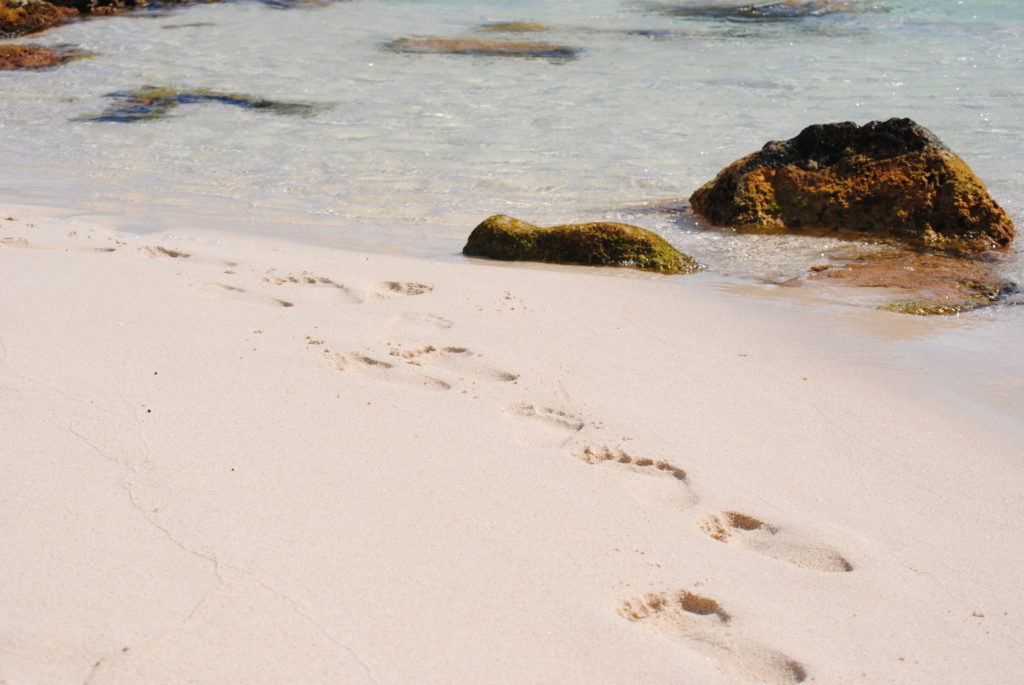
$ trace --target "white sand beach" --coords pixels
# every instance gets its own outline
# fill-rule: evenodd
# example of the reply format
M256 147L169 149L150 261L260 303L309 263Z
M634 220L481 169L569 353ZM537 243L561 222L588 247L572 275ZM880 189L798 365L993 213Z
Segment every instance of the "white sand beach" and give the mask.
M226 233L119 234L83 220L51 219L44 208L0 206L0 684L53 683L1018 683L1024 670L1024 445L1013 415L981 412L929 392L924 365L866 363L859 347L835 345L845 330L803 308L764 304L671 277L574 267L427 260L329 249ZM934 322L865 309L851 314L864 328L923 331Z

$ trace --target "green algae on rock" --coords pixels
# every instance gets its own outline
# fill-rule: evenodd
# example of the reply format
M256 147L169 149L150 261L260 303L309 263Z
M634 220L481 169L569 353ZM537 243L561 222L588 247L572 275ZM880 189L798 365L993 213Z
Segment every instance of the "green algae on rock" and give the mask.
M579 53L578 49L569 46L541 43L459 38L426 38L402 38L386 43L385 49L395 52L409 53L442 54L485 56L546 58L561 60L574 59Z
M5 37L12 38L27 34L43 31L52 27L65 23L78 14L75 9L64 7L59 7L44 0L0 0L0 33Z
M79 49L70 47L45 47L33 45L0 45L0 70L25 69L37 69L51 67L73 60L91 57L93 53L87 53Z
M768 142L762 149L732 163L690 197L692 208L715 225L751 232L794 232L814 234L854 235L893 239L914 246L964 254L1007 248L1015 235L1012 222L967 165L932 133L909 119L891 119L858 126L851 122L809 126L792 140Z
M287 115L311 116L323 110L322 106L300 103L294 103L274 101L225 92L206 89L186 90L152 86L145 86L131 91L116 91L105 96L120 100L99 115L82 117L76 120L85 121L126 123L167 117L170 111L180 105L207 102L211 102Z
M645 229L627 224L604 222L539 227L506 215L494 215L485 220L472 231L463 250L463 254L509 261L530 261L597 266L619 266L670 274L686 274L698 271L701 267L693 258L678 251L658 235Z

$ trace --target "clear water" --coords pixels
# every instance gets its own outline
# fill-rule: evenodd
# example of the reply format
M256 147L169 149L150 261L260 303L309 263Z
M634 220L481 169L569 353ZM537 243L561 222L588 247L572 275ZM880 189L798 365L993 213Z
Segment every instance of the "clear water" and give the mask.
M618 0L420 1L362 0L282 11L257 3L225 3L88 21L50 30L32 42L77 45L98 55L45 72L0 72L0 197L113 215L133 229L198 221L337 244L441 255L457 254L468 231L490 213L503 212L540 223L620 217L653 228L718 270L775 276L807 265L807 255L828 248L822 241L741 238L699 230L686 218L623 212L642 203L684 199L726 164L771 140L791 137L810 123L908 116L931 129L965 158L1018 223L1024 218L1024 71L1024 5L1014 0L887 0L875 11L763 23L680 18L656 10L656 4ZM167 120L128 124L71 121L109 106L105 93L149 84L218 89L274 99L332 105L315 118L288 117L212 104L182 106ZM398 54L381 49L384 42L406 36L478 37L481 23L515 20L540 21L553 30L518 37L582 48L575 61ZM660 38L628 33L635 28L668 33Z
M206 4L71 24L31 38L36 44L74 44L98 56L41 72L0 72L0 200L60 207L69 215L100 217L135 232L208 226L269 234L325 244L455 259L472 227L499 211L538 223L607 219L627 220L657 231L711 268L701 279L720 288L795 276L841 243L824 239L739 236L699 228L690 217L631 211L644 204L684 200L722 167L770 140L789 138L811 123L910 117L933 131L968 162L1019 226L1024 224L1024 4L1017 0L880 0L863 12L766 23L681 18L640 0L360 0L283 10L252 2ZM1012 352L1024 333L1024 307L1001 307L920 326L945 333L929 358L938 366L983 358L1005 360L985 367L982 391L1001 403L1008 391L1020 406L1022 372ZM106 93L149 85L225 90L264 98L330 105L314 117L291 117L209 103L181 106L168 119L129 124L74 121L111 105ZM543 21L552 30L517 37L579 47L583 53L573 61L393 53L382 45L405 36L485 37L477 27L495 21ZM1024 257L1017 251L1005 268L1009 278L1024 282ZM893 340L882 353L910 359L921 350Z

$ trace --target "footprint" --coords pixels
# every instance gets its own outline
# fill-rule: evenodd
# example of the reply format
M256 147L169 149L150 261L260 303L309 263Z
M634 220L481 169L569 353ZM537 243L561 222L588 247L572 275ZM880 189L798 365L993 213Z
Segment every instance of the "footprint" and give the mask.
M481 361L478 355L466 348L451 346L438 348L432 345L428 345L418 349L404 350L399 347L394 348L390 351L390 355L405 360L407 364L419 366L436 366L453 370L479 380L503 382L513 382L519 379L519 375L502 370Z
M667 461L634 456L619 448L611 448L604 446L597 448L587 446L580 450L575 450L572 455L589 464L606 466L613 469L627 471L656 478L632 479L623 483L632 496L639 501L675 508L688 508L698 504L699 498L690 489L685 471Z
M9 236L9 237L0 238L0 245L8 247L24 248L29 246L29 241L22 237Z
M345 355L325 349L324 353L329 366L339 371L367 376L390 382L395 382L431 390L449 390L452 386L444 381L418 372L405 365L399 365L357 353Z
M138 249L139 253L152 258L158 258L162 257L169 258L181 258L185 259L190 257L190 254L170 249L160 246L144 246Z
M396 297L418 295L433 292L434 286L430 284L415 282L383 281L375 284L371 290L371 296L375 299L392 299Z
M406 326L419 328L425 330L443 330L450 329L455 323L443 317L431 314L412 312L406 312L393 317L393 321Z
M735 636L729 624L733 618L713 599L683 590L676 592L651 593L622 603L618 613L630 622L639 623L681 642L691 649L712 659L720 670L726 673L756 681L784 685L803 682L807 676L805 668L798 662L779 652L754 641Z
M329 278L306 273L298 275L291 275L284 277L267 276L262 279L264 282L279 286L284 285L302 285L323 288L349 303L358 304L363 302L363 298L348 287Z
M238 287L225 284L215 283L207 283L200 286L200 291L205 293L221 295L247 303L283 307L291 307L295 305L291 302L254 293Z
M721 512L704 516L698 523L701 530L711 537L722 542L733 544L800 567L819 571L834 572L848 572L854 569L853 565L839 553L826 545L805 539L748 515L737 512Z
M512 416L531 420L533 430L529 433L520 434L515 437L522 442L540 446L561 446L567 444L570 439L585 427L584 421L579 417L564 411L552 408L543 407L528 403L518 403L506 407L505 412Z

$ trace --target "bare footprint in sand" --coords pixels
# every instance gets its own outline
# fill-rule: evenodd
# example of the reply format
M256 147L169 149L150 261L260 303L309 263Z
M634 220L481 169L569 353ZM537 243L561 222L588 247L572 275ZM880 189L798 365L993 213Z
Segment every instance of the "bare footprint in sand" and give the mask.
M584 421L579 417L562 410L526 403L518 403L506 407L505 412L511 416L528 420L530 424L530 431L517 434L517 440L524 443L540 446L561 446L567 444L571 438L584 428Z
M853 565L835 550L821 543L814 542L748 515L737 512L722 512L702 517L698 523L701 530L714 539L739 546L800 567L819 571L834 572L848 572L853 570Z
M779 652L754 641L735 636L729 625L732 618L716 600L683 590L676 592L653 593L624 602L619 609L619 615L631 622L638 623L680 642L689 648L713 660L716 666L725 673L755 681L784 685L803 682L807 676L805 668L798 662Z
M280 286L303 286L317 289L313 292L323 292L331 299L353 304L363 303L363 298L350 288L327 277L304 273L299 275L290 275L285 277L267 276L262 279L264 282Z
M453 346L441 347L429 345L420 348L412 349L393 348L390 352L390 356L403 360L409 365L431 367L458 373L461 380L475 380L499 382L514 382L519 378L519 374L514 374L495 367L481 360L479 355L464 347Z
M698 504L699 498L690 489L688 479L684 470L667 461L635 456L618 447L612 448L605 446L598 448L587 446L573 452L573 456L589 464L602 466L612 469L635 473L647 477L624 480L624 486L631 495L640 502L650 503L673 508L688 508Z
M357 353L346 355L325 350L324 354L329 366L339 371L366 376L389 382L397 383L430 390L449 390L452 386L447 382L419 372L412 367L381 360Z
M392 320L402 328L417 329L422 332L432 332L451 328L455 324L450 320L440 316L425 313L409 312L404 312L393 317Z
M370 290L370 297L381 300L392 299L396 297L420 295L432 292L435 287L431 284L415 282L383 281L375 284Z
M260 305L282 307L291 307L295 305L291 302L254 293L238 287L225 284L215 283L207 283L200 286L200 291L208 294L212 294L226 297L247 303Z
M176 258L186 259L192 256L190 254L167 248L160 246L144 246L138 249L139 253L152 258Z

